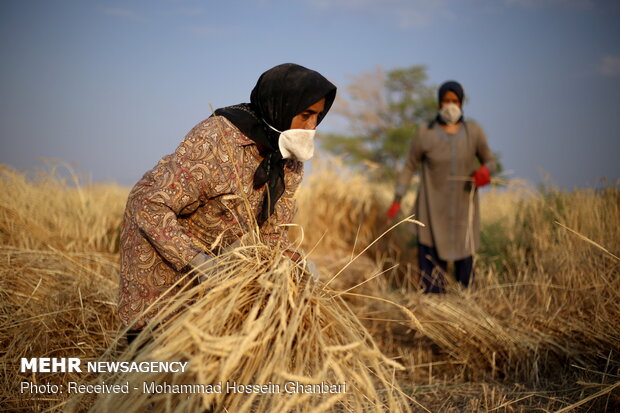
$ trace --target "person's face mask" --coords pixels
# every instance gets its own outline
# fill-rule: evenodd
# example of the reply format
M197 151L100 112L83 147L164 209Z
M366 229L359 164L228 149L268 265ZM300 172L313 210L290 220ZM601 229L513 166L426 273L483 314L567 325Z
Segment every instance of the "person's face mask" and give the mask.
M460 107L457 104L451 103L446 104L440 109L439 113L441 117L447 124L451 125L457 123L460 118L461 118L462 114Z
M307 161L313 157L314 151L314 138L316 130L312 129L289 129L281 132L267 124L273 130L280 133L278 144L281 153L284 159L295 159L302 162Z

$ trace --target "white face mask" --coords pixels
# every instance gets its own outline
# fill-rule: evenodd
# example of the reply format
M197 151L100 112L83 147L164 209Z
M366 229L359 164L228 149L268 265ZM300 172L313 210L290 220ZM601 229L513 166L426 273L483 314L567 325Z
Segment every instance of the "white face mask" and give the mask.
M460 118L461 118L462 114L461 110L458 105L452 103L448 103L440 109L439 113L441 117L447 124L451 125L457 123Z
M304 162L312 158L314 153L314 138L316 130L312 129L291 129L281 132L267 124L273 130L280 133L278 145L284 159L295 159L299 161Z

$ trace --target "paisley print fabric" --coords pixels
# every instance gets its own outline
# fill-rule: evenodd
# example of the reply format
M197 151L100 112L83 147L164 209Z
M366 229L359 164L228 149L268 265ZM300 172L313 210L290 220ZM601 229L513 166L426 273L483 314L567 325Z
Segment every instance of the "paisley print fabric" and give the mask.
M255 143L242 134L232 123L222 116L213 116L195 126L184 139L173 154L167 155L134 186L129 195L121 227L120 250L121 258L119 304L119 315L124 326L134 322L132 328L142 328L157 312L157 305L145 312L166 290L171 297L182 286L170 287L189 270L188 263L201 251L216 254L219 248L231 244L248 231L262 205L264 187L254 189L252 184L254 172L262 160ZM284 166L286 191L275 205L275 213L260 228L261 239L269 245L282 244L286 249L292 246L286 235L286 228L279 225L291 223L295 212L294 194L303 177L303 164L289 159Z

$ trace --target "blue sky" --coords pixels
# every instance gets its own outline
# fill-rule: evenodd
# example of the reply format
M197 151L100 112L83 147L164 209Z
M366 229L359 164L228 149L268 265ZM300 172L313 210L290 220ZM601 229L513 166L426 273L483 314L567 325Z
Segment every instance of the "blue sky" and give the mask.
M57 158L75 165L80 172L90 174L94 180L133 184L164 155L173 151L185 134L215 108L246 101L260 73L277 64L291 61L319 71L344 90L351 77L381 67L386 70L422 64L427 66L431 85L450 79L460 80L470 98L463 110L483 126L493 150L501 153L505 169L514 171L513 176L539 182L543 168L560 187L597 186L603 176L612 181L620 179L620 132L617 123L620 118L620 2L609 0L299 0L231 0L227 1L161 0L144 1L2 0L0 8L0 162L23 170L42 165L40 158ZM320 128L334 131L341 123L332 114Z

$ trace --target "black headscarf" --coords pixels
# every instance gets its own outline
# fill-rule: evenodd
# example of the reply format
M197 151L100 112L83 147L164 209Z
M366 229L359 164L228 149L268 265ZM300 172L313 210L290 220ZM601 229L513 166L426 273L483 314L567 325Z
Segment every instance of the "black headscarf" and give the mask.
M464 90L461 84L455 81L447 81L441 85L438 91L438 99L439 105L441 105L441 101L444 95L449 91L454 92L458 97L461 104L463 103L464 95Z
M461 104L463 103L464 95L464 90L461 84L455 81L448 81L443 83L438 90L438 104L440 109L442 99L447 92L450 91L454 92L458 97ZM431 129L435 123L439 123L445 125L446 123L438 113L435 118L429 125ZM457 122L463 122L463 115Z
M336 87L319 73L296 64L286 63L274 67L261 75L251 93L250 102L216 110L215 115L226 117L248 138L260 144L261 154L264 158L254 173L253 185L256 190L266 184L262 207L257 217L258 226L263 224L274 211L275 205L284 192L284 161L278 145L279 134L268 127L266 123L281 131L290 130L292 119L298 114L321 99L325 98L324 111L318 116L317 125L320 123L332 105L336 94Z

